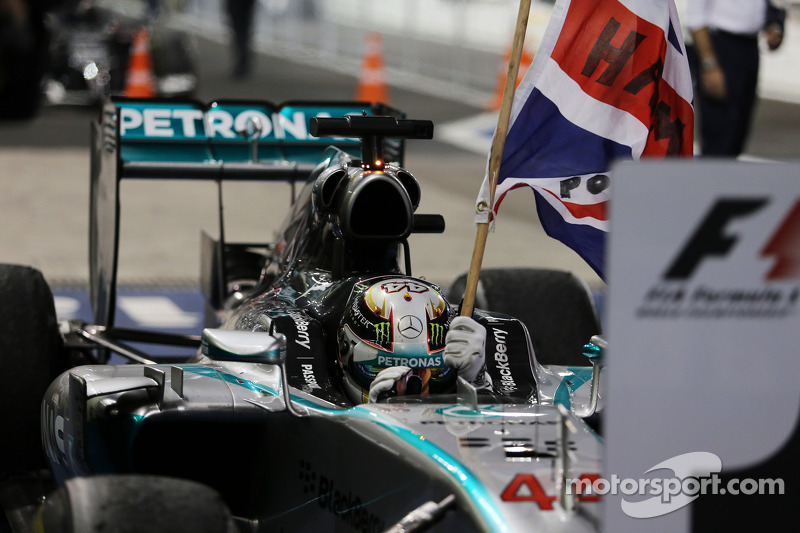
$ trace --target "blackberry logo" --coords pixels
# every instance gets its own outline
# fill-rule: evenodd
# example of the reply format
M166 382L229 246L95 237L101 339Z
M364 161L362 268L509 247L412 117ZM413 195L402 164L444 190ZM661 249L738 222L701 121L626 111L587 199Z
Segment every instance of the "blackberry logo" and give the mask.
M308 494L316 492L316 472L313 471L310 463L302 459L300 462L299 478L303 483L303 493Z

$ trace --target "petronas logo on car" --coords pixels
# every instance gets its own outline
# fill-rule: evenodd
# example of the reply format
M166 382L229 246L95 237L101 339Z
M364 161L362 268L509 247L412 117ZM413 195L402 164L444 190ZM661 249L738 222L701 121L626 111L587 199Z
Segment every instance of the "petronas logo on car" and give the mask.
M376 336L376 343L386 343L390 341L391 324L388 322L383 322L375 324Z
M444 327L439 324L435 324L431 323L430 326L430 344L435 345L443 344L444 340Z

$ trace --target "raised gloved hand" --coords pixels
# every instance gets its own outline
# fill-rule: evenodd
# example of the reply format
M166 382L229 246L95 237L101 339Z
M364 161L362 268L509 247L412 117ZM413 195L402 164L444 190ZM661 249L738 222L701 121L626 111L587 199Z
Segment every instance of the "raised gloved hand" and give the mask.
M403 378L412 371L410 368L405 366L394 366L386 368L379 372L371 384L369 392L369 402L376 402L382 392L389 392L395 384L395 383Z
M460 377L472 383L485 365L485 352L486 328L468 316L457 316L451 322L445 341L444 360L447 365L457 370Z

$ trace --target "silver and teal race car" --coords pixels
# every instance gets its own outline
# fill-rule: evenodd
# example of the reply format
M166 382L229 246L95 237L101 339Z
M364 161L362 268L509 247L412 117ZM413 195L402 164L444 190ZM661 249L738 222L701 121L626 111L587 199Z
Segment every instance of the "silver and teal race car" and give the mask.
M408 237L415 232L443 233L443 217L415 213L422 192L414 175L403 167L404 139L432 138L432 122L406 119L396 108L355 102L295 102L277 106L263 102L222 101L211 103L117 99L107 102L93 128L90 230L90 292L93 322L57 321L49 288L39 272L22 266L0 265L0 345L2 416L15 435L3 438L2 499L12 531L320 531L593 531L599 527L600 498L575 481L599 479L603 451L597 415L602 406L602 340L596 312L590 292L573 275L562 272L519 269L484 271L474 318L486 328L486 386L479 388L445 369L434 355L404 363L436 367L449 379L436 389L392 392L377 402L354 401L344 385L349 365L339 357L342 324L352 297L378 284L412 293L433 292L450 301L444 324L456 313L464 282L463 275L446 291L412 276ZM120 328L114 325L120 205L119 184L125 179L236 180L280 181L299 186L274 243L227 243L220 194L218 239L203 235L201 286L207 302L206 329L196 335L173 335ZM190 346L197 350L188 360L160 360L140 347L144 343ZM388 347L399 321L373 328L375 347ZM443 342L438 324L422 329L430 345ZM129 360L130 364L108 365L112 352Z

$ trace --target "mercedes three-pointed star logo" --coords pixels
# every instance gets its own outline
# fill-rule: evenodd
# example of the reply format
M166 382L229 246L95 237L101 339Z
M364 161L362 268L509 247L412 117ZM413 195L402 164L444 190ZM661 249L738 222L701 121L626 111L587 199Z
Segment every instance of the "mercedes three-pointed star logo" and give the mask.
M417 317L413 315L406 315L399 320L398 326L398 330L401 335L409 339L417 338L423 332L423 325L421 320Z

